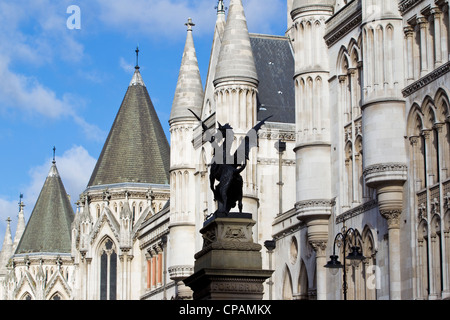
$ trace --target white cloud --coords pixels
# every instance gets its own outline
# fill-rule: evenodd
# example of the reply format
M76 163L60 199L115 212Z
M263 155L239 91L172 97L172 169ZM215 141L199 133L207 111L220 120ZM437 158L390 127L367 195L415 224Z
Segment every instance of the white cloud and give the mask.
M100 7L100 13L99 18L105 24L124 31L128 33L142 33L168 41L183 39L186 28L184 24L190 16L196 25L195 30L196 36L209 35L214 31L214 24L216 20L216 13L215 9L216 1L206 0L187 1L185 0L134 0L130 6L130 0L96 0ZM254 0L247 0L243 2L250 32L259 33L268 33L272 32L272 24L279 24L280 19L286 19L284 0L272 0L268 1ZM229 1L226 1L224 5L229 6Z
M108 1L110 0L96 0L100 6L100 20L107 25L124 30L129 33L134 32L142 33L166 39L169 41L174 38L180 39L176 35L181 33L179 31L185 30L184 24L189 17L193 18L195 23L200 27L195 30L202 30L201 26L207 24L211 25L215 22L214 7L213 3L209 0L198 0L194 1L176 0L134 0L130 6L130 1L124 0Z
M73 204L77 201L79 196L85 189L88 183L91 174L96 164L96 159L93 158L83 146L74 146L61 155L56 157L56 164L66 191L71 197L71 203ZM27 223L50 169L52 159L48 157L43 164L32 167L29 171L30 182L23 192L24 196L25 212L26 221ZM14 236L14 232L17 222L18 206L19 194L17 199L10 200L0 195L0 241L3 241L7 217L12 217L11 228Z
M62 156L56 156L56 164L67 193L70 195L73 203L78 199L79 194L84 191L88 183L91 174L95 166L97 160L92 157L84 147L80 146L75 146L64 152ZM25 194L28 200L37 199L50 169L51 163L51 159L47 159L44 164L32 168L29 172L31 178L31 182Z
M0 87L0 100L5 104L19 108L24 111L40 114L47 117L55 119L68 114L72 108L69 102L64 97L61 99L56 97L55 92L41 85L36 79L19 74L15 74L9 70L8 62L8 58L0 56L0 83L3 83Z
M120 66L126 73L133 74L135 69L135 66L134 66L130 63L126 61L123 57L121 57L119 62Z
M0 110L11 110L20 112L30 116L41 116L48 119L57 120L65 117L71 118L82 130L87 137L96 141L103 141L105 136L104 132L94 125L90 124L77 113L77 107L81 102L79 98L75 98L69 92L58 94L51 88L46 87L35 77L13 71L12 65L31 65L39 67L49 65L57 59L71 63L80 61L84 56L84 46L75 39L75 33L67 29L66 24L67 15L66 8L71 1L67 0L58 1L44 0L18 0L13 2L8 0L0 0L0 52Z
M50 1L52 0L18 0L14 1L6 0L0 0L0 48L0 52L24 63L40 66L50 63L56 58L71 62L80 62L84 54L84 46L75 39L76 33L69 31L66 26L66 20L68 17L66 9L71 0Z
M89 138L95 141L103 141L105 133L96 126L89 123L76 113L75 102L81 103L69 93L64 94L59 98L54 91L44 86L35 78L11 72L8 65L8 58L0 56L0 83L3 83L0 87L0 109L12 109L26 113L32 116L39 115L54 120L69 117L82 129L84 134Z

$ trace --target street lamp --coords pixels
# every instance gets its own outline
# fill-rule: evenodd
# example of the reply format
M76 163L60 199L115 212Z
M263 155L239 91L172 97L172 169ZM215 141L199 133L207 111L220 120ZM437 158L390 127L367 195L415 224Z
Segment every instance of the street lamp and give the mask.
M344 300L347 300L347 293L346 264L346 259L350 260L351 266L357 266L361 261L365 259L358 244L361 244L362 238L358 230L351 228L347 229L345 226L342 228L342 232L338 233L335 238L333 248L333 255L330 256L330 259L324 267L329 268L332 274L336 275L339 269L343 269L343 288ZM338 247L342 246L343 250L343 263L340 262L337 254L336 256L336 244ZM351 244L350 245L350 253L346 257L346 251L347 243Z
M268 240L264 242L264 245L268 251L269 255L269 269L272 270L272 254L276 247L276 241L274 240ZM272 274L268 282L269 286L269 300L272 300L272 289L274 282L273 284L272 278Z

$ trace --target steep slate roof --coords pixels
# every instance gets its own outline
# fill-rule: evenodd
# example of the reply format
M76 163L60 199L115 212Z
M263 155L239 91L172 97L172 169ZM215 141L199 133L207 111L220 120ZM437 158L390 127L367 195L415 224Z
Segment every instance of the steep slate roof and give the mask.
M268 121L272 122L291 123L295 123L295 98L294 81L293 79L295 70L294 59L288 37L273 36L250 34L250 40L259 81L258 92L258 120L262 120L270 115L274 116Z
M132 79L121 105L89 182L88 187L111 184L125 183L169 184L170 148L168 142L141 75L137 66Z
M50 170L21 239L16 250L15 254L34 253L71 253L71 224L74 218L74 213L67 194L57 169L54 161Z

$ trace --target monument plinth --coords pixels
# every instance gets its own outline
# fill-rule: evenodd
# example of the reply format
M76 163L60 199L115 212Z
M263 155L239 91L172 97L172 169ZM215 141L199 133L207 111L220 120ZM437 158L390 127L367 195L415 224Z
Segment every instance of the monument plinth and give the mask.
M216 214L204 223L204 227L200 231L203 237L203 248L195 256L194 274L184 281L194 292L193 296L194 300L261 300L263 296L263 284L271 275L273 271L262 269L261 245L253 242L253 227L256 223L252 218L251 214L242 213Z

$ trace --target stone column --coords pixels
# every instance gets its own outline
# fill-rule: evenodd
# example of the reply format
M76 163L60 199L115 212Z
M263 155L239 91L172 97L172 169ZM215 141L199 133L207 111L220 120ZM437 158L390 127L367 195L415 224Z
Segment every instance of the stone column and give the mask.
M326 270L325 266L327 262L326 253L327 241L321 240L310 240L309 242L315 251L316 255L316 274L317 284L316 282L317 290L317 300L326 300L327 298L326 293L327 295L327 277Z
M401 300L401 268L400 245L400 218L402 210L402 197L403 189L402 185L389 185L384 187L380 187L378 190L378 197L380 214L387 220L388 227L389 247L389 274L390 296L390 300Z
M443 266L444 274L448 274L448 270L450 270L450 232L446 229L444 232L444 246L443 250L444 256L448 258L447 259L443 261ZM442 294L442 299L446 299L450 298L450 277L446 276L444 278L444 286ZM449 197L448 199L447 197L447 204L450 200Z
M450 5L448 1L447 0L446 10L448 19L447 20L447 32L446 37L447 35L446 42L446 49L448 56L448 61L450 61L450 47L448 47L448 39L450 36Z
M428 71L427 54L427 38L428 20L424 17L418 17L417 20L417 25L419 26L420 30L420 52L421 62L420 75L421 77L425 75Z
M414 61L413 44L414 38L413 40L414 31L413 27L409 26L408 26L404 28L404 31L406 40L407 52L406 50L407 56L407 79L408 83L411 83L414 79Z
M151 263L151 289L154 289L156 286L156 257L155 252L152 252Z
M435 59L435 67L439 67L442 63L442 45L441 34L442 34L441 30L442 12L438 7L433 7L435 8L430 9L434 19L434 37Z

